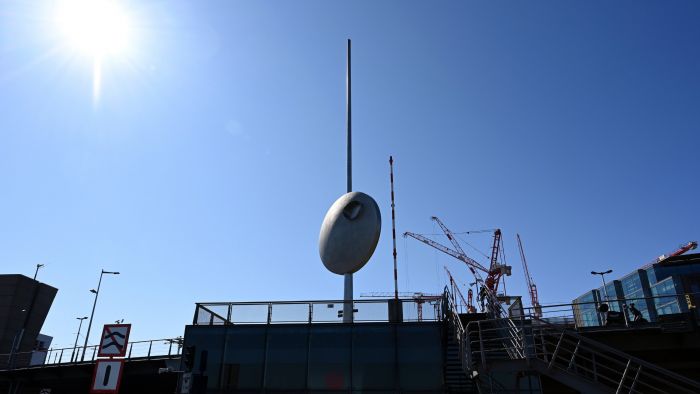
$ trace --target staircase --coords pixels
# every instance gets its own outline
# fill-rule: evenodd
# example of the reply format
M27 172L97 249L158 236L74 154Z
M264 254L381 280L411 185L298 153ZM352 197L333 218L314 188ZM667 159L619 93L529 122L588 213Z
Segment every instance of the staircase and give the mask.
M492 381L494 375L507 372L530 371L544 375L584 393L700 393L700 383L677 374L598 342L582 336L575 332L558 327L532 316L524 316L519 319L501 318L469 322L464 331L466 369L471 376L488 376Z
M459 348L462 342L460 336L463 331L459 331L460 324L453 322L447 326L447 342L445 358L444 379L448 393L470 393L475 392L473 381L469 379L464 368L463 356L464 352ZM448 317L451 319L458 319L457 315Z

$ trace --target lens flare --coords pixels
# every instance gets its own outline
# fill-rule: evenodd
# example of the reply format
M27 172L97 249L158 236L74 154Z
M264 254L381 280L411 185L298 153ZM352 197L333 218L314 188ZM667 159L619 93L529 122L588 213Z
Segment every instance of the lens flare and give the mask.
M125 52L128 48L130 36L130 26L128 16L117 0L61 0L58 4L56 19L60 30L69 46L82 53L97 57L102 57L108 55L117 55Z

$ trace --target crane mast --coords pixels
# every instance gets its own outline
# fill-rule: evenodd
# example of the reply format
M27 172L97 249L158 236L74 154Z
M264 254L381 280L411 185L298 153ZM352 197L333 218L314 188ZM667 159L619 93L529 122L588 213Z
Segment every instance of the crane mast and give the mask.
M510 267L498 263L498 256L501 250L501 230L497 228L494 232L494 237L492 247L492 252L490 261L489 274L486 281L486 286L495 292L498 287L502 274L511 275Z
M533 310L533 315L538 318L541 317L541 306L538 300L537 288L530 274L524 253L520 236L516 234L517 241L524 272Z

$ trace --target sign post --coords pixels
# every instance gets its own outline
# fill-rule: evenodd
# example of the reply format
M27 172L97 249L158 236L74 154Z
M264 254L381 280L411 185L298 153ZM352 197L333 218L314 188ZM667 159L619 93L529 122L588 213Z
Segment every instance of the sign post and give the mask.
M109 357L96 360L90 392L97 394L117 394L119 389L123 372L126 353L131 326L130 324L108 324L103 327L98 354L97 357Z

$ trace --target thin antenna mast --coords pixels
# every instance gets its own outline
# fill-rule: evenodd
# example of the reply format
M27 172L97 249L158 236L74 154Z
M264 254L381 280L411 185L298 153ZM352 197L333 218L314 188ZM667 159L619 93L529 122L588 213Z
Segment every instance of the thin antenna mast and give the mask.
M395 300L398 301L398 297L397 260L396 237L395 214L394 184L393 167L393 158L391 155L389 160L390 168L390 173L391 195L392 224L393 255L394 271Z

